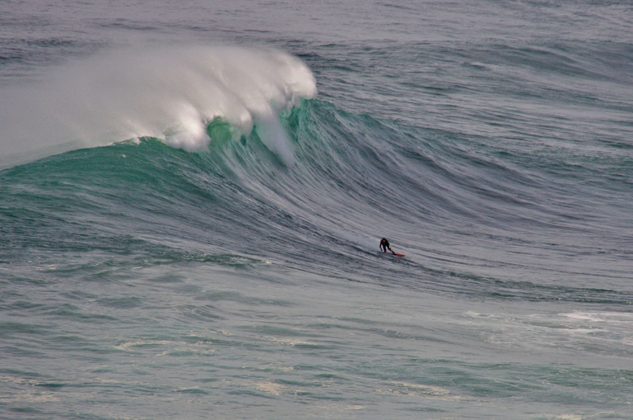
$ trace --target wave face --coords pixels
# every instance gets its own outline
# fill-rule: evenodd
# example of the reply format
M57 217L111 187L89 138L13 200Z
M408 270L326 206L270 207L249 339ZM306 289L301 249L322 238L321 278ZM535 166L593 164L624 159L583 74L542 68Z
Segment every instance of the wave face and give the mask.
M342 274L389 278L394 269L375 256L377 237L394 237L399 248L408 250L411 258L399 266L400 275L392 283L458 294L529 300L630 303L631 295L626 290L627 272L620 267L601 263L604 254L626 256L624 227L628 219L626 209L600 202L618 183L607 173L601 181L591 168L574 164L574 180L558 174L569 170L556 153L528 155L503 150L507 146L488 151L485 139L474 151L474 141L438 130L429 130L342 111L326 101L312 99L282 114L277 124L289 143L282 152L270 146L270 125L255 125L247 132L219 118L205 126L203 137L213 140L207 151L194 153L170 147L171 141L148 137L104 147L72 151L2 172L4 195L13 205L4 224L10 249L47 250L70 232L68 247L77 251L106 250L123 254L135 242L142 258L173 253L175 260L191 257L181 248L225 250L279 260L288 265L317 273L327 266ZM547 258L551 248L556 255L581 253L584 261L564 262L554 256ZM522 277L535 266L547 274L528 280ZM594 279L602 278L613 287L595 287ZM22 228L42 225L30 235L22 235Z
M334 418L504 417L511 409L517 418L577 419L599 417L628 418L633 392L633 351L631 209L633 201L632 84L633 64L630 7L622 2L577 1L562 4L547 1L419 2L297 3L297 8L277 3L179 6L154 1L150 14L142 1L116 7L65 5L66 14L34 12L21 2L0 2L0 37L0 157L0 358L11 362L0 367L0 417L138 417L235 418L308 416ZM397 258L377 251L382 236L407 257ZM205 46L209 39L234 46Z

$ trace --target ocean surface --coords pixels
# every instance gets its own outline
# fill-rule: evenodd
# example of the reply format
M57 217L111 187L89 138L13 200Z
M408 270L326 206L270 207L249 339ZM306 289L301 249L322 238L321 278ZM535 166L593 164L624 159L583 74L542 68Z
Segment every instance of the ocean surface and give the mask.
M0 419L305 418L362 419L633 419L633 4L627 0L439 0L299 1L0 0ZM405 258L378 252L382 236Z

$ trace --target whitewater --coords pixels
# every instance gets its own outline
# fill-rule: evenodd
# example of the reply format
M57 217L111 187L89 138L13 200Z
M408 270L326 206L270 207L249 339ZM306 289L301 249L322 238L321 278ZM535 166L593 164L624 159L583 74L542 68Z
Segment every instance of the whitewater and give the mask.
M316 418L629 419L633 417L633 223L630 210L633 203L633 8L625 1L492 1L209 2L125 1L114 3L49 0L38 2L0 1L0 418ZM382 236L403 258L378 252Z

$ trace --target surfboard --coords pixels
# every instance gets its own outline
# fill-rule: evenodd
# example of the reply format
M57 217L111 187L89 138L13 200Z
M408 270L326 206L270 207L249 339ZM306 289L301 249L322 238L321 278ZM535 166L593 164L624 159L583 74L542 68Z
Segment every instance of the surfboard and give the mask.
M403 253L399 253L397 252L393 253L389 252L385 253L381 251L377 254L382 255L396 257L405 257L405 254Z

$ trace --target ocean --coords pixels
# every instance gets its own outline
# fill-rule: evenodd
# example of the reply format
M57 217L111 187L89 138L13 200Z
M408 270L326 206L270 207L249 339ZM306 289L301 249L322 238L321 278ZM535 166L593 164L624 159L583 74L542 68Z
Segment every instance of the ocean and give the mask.
M295 1L1 0L0 5L0 419L236 419L323 418L332 419L633 419L633 4L623 0L407 0ZM403 258L378 251L383 236Z

